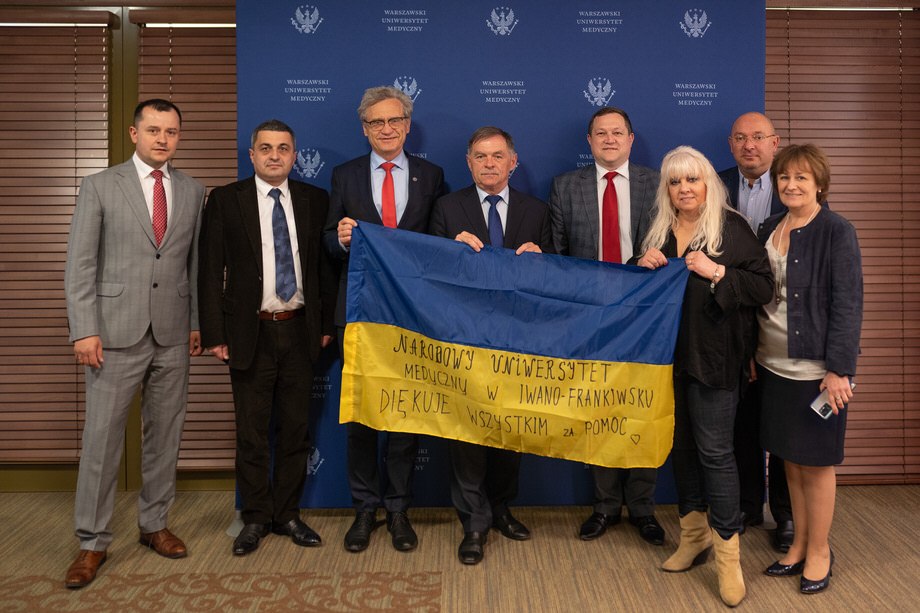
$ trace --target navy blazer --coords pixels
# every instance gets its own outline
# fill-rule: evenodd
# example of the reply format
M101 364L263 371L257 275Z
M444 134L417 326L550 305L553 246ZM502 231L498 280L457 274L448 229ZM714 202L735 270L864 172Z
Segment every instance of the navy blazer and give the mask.
M786 272L788 352L789 358L824 360L826 369L840 375L855 375L862 319L863 299L863 285L860 250L855 229L845 218L823 207L810 223L790 233ZM782 214L767 219L759 228L758 237L764 245L783 218Z
M438 199L432 212L429 234L452 239L464 231L474 234L485 244L491 244L481 202L475 184ZM508 213L504 231L503 248L515 249L526 242L532 242L540 246L541 250L546 253L553 253L552 235L549 208L543 201L513 189L509 189Z
M326 251L335 259L341 262L341 268L337 302L335 312L335 326L345 327L348 252L338 241L337 227L340 220L346 216L360 222L367 222L383 225L381 217L375 206L372 191L370 157L369 153L333 168L331 183L330 206L323 233L323 240ZM408 203L405 210L397 225L398 229L426 233L428 226L431 209L436 199L442 195L444 189L443 170L430 162L414 156L407 156L409 169Z

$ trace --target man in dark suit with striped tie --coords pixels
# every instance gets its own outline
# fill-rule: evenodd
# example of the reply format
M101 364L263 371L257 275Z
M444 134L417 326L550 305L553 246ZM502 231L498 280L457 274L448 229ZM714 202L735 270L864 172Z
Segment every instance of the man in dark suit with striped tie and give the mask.
M314 364L322 347L332 342L336 279L322 249L321 234L328 207L327 191L287 178L296 157L295 136L290 127L275 119L260 124L252 134L250 153L256 176L212 190L207 201L200 236L199 296L202 341L208 352L229 364L236 419L236 478L242 504L243 528L233 543L232 554L242 556L255 551L261 539L271 532L290 537L297 546L319 546L321 537L300 519L299 504L305 481L310 448L309 414ZM274 423L274 456L269 443L270 424Z
M342 265L335 321L341 348L344 337L348 258L352 229L360 221L417 232L426 232L432 205L443 191L443 172L441 168L420 158L406 154L403 147L411 126L413 102L405 93L393 87L376 87L367 89L357 110L372 151L333 169L331 185L331 204L324 231L324 243L328 253ZM344 548L351 552L361 552L369 546L371 534L376 528L376 511L381 506L385 507L387 525L395 549L408 552L417 546L417 536L410 524L407 512L412 498L412 480L418 448L418 434L387 432L385 450L386 487L382 486L378 464L378 431L358 423L348 423L347 428L348 479L356 516L344 539Z

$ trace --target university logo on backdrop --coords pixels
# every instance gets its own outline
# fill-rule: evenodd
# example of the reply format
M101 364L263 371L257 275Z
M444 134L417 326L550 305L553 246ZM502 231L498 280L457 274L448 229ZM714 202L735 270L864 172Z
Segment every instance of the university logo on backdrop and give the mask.
M681 29L685 32L688 37L696 38L700 38L704 36L706 32L712 24L709 20L705 10L696 9L692 9L685 12L683 21L680 25Z
M489 18L486 22L488 27L495 35L500 36L510 35L518 23L513 9L506 7L497 7L492 10Z
M592 106L603 107L607 106L615 93L610 80L604 77L596 77L588 81L587 90L583 92L585 97Z
M302 179L315 179L326 163L322 161L321 155L317 149L308 148L298 150L294 167Z
M314 34L323 20L320 16L319 9L311 5L301 5L295 10L294 17L291 18L291 24L296 30L302 34Z
M404 93L414 102L421 93L421 90L415 78L406 76L398 77L394 80L393 86Z

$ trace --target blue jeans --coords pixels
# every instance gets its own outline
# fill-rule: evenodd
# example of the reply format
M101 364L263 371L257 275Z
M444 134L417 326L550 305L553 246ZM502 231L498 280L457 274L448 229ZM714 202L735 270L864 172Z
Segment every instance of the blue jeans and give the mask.
M693 511L707 512L707 493L711 527L725 540L741 530L740 511L740 490L737 468L734 457L733 442L735 415L739 399L739 389L737 385L731 390L712 388L687 375L675 376L675 427L672 461L678 498L679 513L681 517Z

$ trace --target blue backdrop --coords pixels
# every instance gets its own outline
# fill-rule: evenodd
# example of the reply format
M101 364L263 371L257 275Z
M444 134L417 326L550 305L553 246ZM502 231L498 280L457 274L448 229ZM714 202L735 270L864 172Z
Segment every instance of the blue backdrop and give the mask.
M513 134L519 161L510 185L546 200L552 176L593 162L585 136L589 118L600 106L616 106L628 111L636 135L630 160L657 168L665 152L680 144L694 145L719 169L733 165L727 139L733 120L743 112L764 109L765 9L764 1L711 0L693 4L677 0L562 1L554 0L448 2L419 0L411 4L374 0L341 0L304 4L294 0L237 0L238 141L240 178L252 175L248 147L251 129L268 118L282 119L297 132L298 161L291 176L329 190L332 168L370 150L355 110L366 87L396 85L414 100L415 108L405 150L443 167L450 192L472 183L465 159L467 139L477 127L494 124ZM345 471L345 427L337 423L340 365L334 351L329 351L315 383L315 449L303 501L303 507L350 507ZM592 499L590 473L583 464L525 456L517 504L589 504ZM446 453L444 442L423 436L416 474L416 505L448 505ZM666 464L659 474L658 502L676 501L670 467Z

